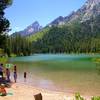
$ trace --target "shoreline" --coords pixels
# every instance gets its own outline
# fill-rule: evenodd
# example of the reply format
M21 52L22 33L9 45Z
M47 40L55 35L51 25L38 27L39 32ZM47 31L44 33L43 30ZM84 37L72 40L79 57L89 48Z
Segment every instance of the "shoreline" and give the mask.
M66 93L62 92L53 91L44 89L43 88L39 88L32 86L24 84L18 83L13 83L11 87L12 88L6 88L7 94L7 96L3 97L0 96L0 100L36 100L34 99L34 95L35 95L39 93L41 93L43 98L43 100L73 100L75 98L75 94ZM86 100L90 100L92 98L89 96L83 96Z

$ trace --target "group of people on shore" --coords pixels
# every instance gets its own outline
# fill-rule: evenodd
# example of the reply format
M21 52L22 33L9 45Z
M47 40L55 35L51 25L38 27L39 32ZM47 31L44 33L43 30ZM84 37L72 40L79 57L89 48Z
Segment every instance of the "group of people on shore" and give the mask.
M6 67L4 67L4 66L1 62L0 67L0 96L6 96L7 94L5 87L9 84L7 83L11 83L10 74L10 69ZM13 71L14 75L13 73L14 80L16 83L17 77L17 70L16 66L13 67Z
M0 67L0 96L6 96L7 94L5 88L5 84L10 83L11 83L11 78L10 80L11 73L10 75L10 70L13 69L13 75L14 81L16 84L17 78L17 68L15 64L11 69L7 67L4 67L4 66L1 62ZM26 74L28 73L24 72L24 81L26 81Z
M0 67L0 77L1 81L4 80L8 81L6 82L11 82L10 75L10 69L5 67L4 66L1 62ZM13 74L14 80L16 83L17 77L17 68L15 64L13 68Z
M5 66L1 63L0 66L0 80L4 79L8 82L11 82L10 75L11 77L10 70L13 69L13 75L14 81L16 84L17 78L17 66L15 64L11 69L7 67L3 67ZM28 73L24 72L24 81L26 81L26 78L27 74Z

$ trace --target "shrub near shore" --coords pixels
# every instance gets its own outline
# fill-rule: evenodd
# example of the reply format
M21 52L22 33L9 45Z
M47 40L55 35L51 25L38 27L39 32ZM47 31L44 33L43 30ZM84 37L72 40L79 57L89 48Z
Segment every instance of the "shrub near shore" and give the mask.
M87 100L83 98L85 97L82 97L79 93L75 93L75 100L83 100ZM94 96L96 97L92 97L91 100L100 100L100 96Z
M5 63L9 60L8 59L7 57L0 57L0 63Z

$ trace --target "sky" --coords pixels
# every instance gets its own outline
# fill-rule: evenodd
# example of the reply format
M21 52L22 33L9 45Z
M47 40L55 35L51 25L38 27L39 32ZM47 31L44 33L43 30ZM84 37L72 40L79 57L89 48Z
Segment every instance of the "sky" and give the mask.
M12 32L20 31L24 29L29 25L31 25L34 21L38 21L40 24L40 25L44 26L51 22L52 21L56 18L60 16L68 16L68 14L69 14L73 11L75 11L81 7L86 1L87 0L13 0L13 4L8 8L5 11L5 16L10 22L10 28L13 30L8 34L14 33Z

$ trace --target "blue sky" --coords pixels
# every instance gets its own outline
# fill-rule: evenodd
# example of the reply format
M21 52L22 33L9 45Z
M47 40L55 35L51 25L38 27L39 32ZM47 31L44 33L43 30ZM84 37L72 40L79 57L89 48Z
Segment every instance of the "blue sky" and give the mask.
M17 31L23 30L25 28L29 25L33 23L34 21L38 21L42 26L44 26L49 23L53 20L59 16L66 16L72 12L73 11L75 11L81 7L86 1L87 0L13 0L13 2L12 6L6 9L5 12L6 13L5 16L9 20L11 24L10 26L12 30L10 33Z

